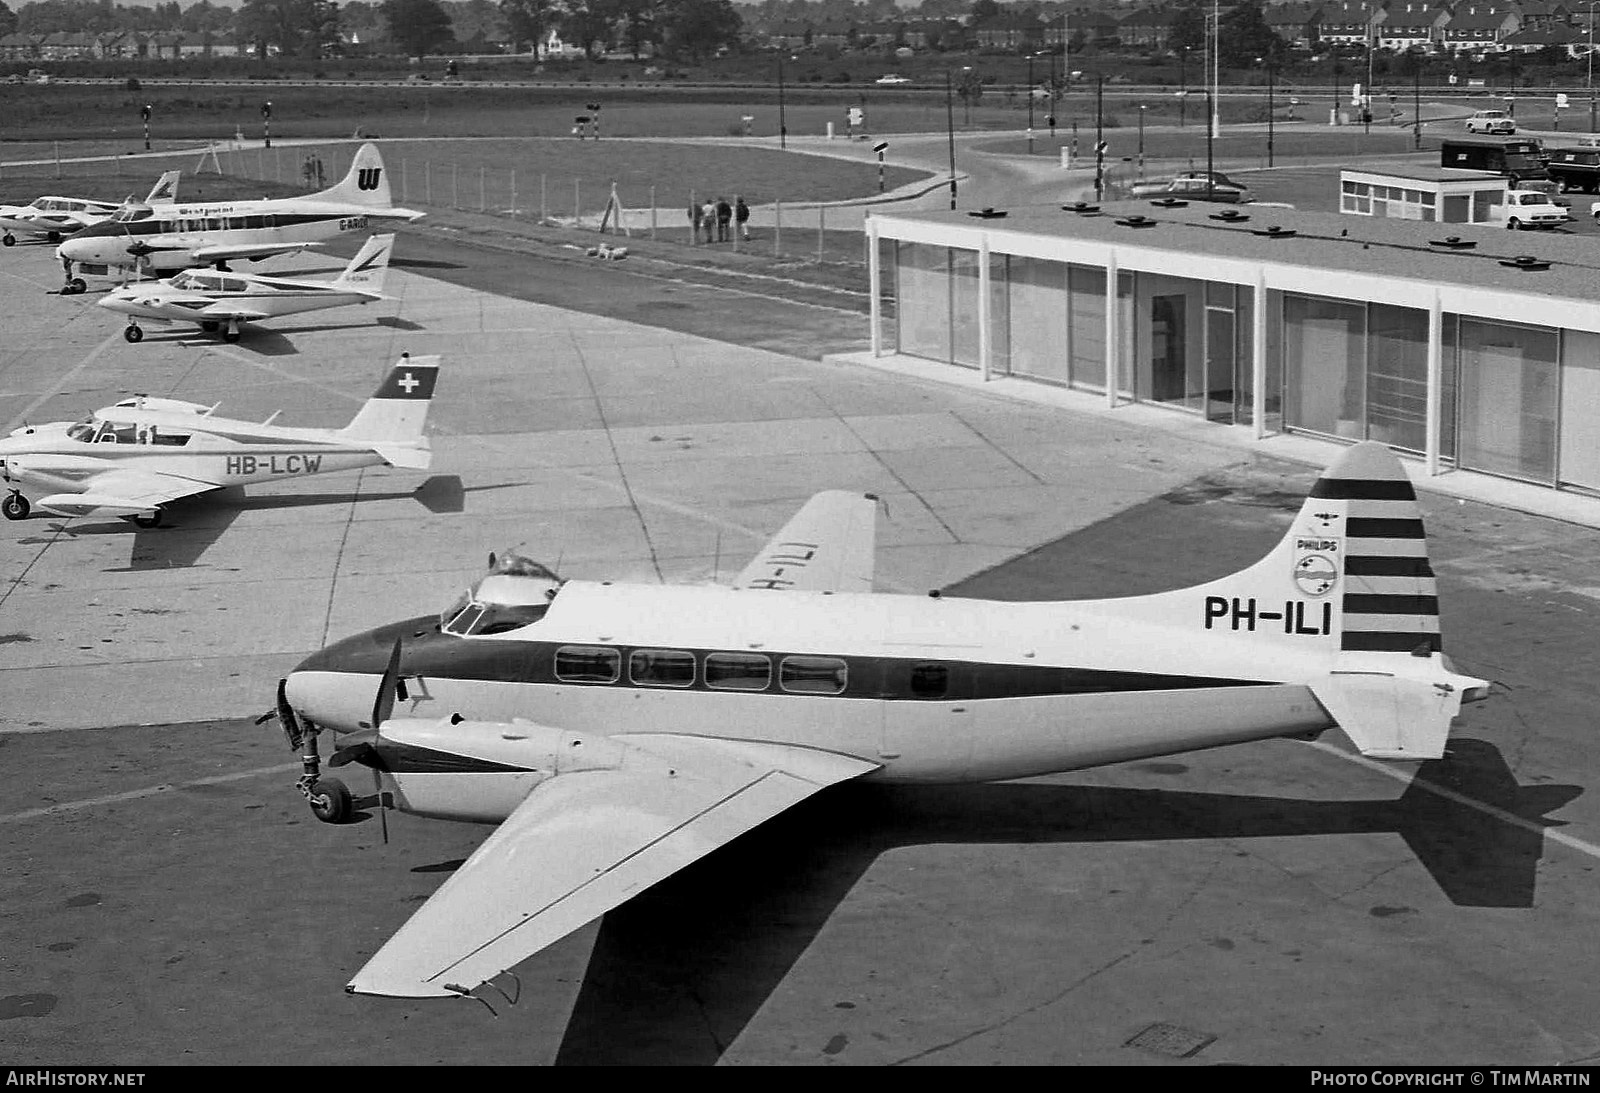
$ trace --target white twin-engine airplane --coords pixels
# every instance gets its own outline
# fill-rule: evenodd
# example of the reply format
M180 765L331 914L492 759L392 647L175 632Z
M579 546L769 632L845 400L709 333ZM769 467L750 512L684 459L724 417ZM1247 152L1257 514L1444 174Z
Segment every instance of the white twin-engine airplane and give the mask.
M260 259L305 249L346 232L368 232L370 219L417 220L425 213L392 205L391 189L380 153L375 144L367 143L360 147L345 178L333 187L305 197L164 206L128 206L108 221L89 227L63 242L56 251L65 271L64 294L84 293L86 285L79 273L108 277L114 271L130 271L143 276L213 264L223 270L231 260Z
M129 518L139 527L159 527L165 504L220 488L384 464L425 470L431 463L430 443L422 432L438 373L438 357L402 358L346 427L335 429L273 425L276 414L259 423L213 417L213 407L178 400L137 395L100 410L80 421L21 427L0 441L0 478L11 492L0 504L4 517L24 520L34 507L63 516L113 516ZM45 493L31 503L21 492L24 487Z
M56 196L42 196L25 206L0 206L0 244L9 247L15 245L15 234L45 238L52 242L59 242L62 237L110 219L130 202L112 202ZM169 204L175 200L179 171L170 171L163 174L145 198L144 205Z
M1287 535L1264 560L1237 574L1186 590L1119 599L1022 603L872 593L875 499L836 491L812 498L728 588L565 581L525 558L498 565L441 618L415 618L340 641L305 659L279 686L277 716L306 765L301 785L318 817L337 823L357 808L394 807L420 815L501 825L349 982L349 992L408 997L467 995L573 930L820 789L850 779L943 783L1011 779L1341 727L1365 756L1405 760L1439 758L1460 704L1485 697L1489 684L1457 673L1441 652L1436 586L1413 488L1397 459L1379 443L1362 443L1343 454L1319 479ZM316 736L325 730L375 729L330 758L373 768L376 793L355 800L338 780L321 778Z
M395 238L391 233L372 236L338 277L332 281L197 270L187 270L155 284L141 283L117 288L98 301L99 306L130 316L123 337L132 344L144 339L140 318L165 323L190 323L208 332L219 331L224 342L238 341L242 324L304 312L388 299L381 294Z

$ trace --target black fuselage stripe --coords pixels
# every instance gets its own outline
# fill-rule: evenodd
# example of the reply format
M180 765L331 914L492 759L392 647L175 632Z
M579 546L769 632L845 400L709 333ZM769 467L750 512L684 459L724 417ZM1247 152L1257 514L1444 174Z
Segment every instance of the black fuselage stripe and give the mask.
M1414 501L1416 497L1414 489L1409 481L1344 479L1323 477L1314 484L1309 494L1311 498L1338 500L1405 500Z
M1441 637L1438 633L1379 631L1345 631L1341 638L1341 649L1348 651L1362 651L1410 653L1421 647L1433 653L1441 650Z
M371 765L390 773L515 773L531 771L535 769L486 760L467 755L441 751L396 741L380 738L373 746L379 757L379 762Z
M1346 558L1345 565L1346 573L1351 576L1390 576L1428 578L1435 577L1427 557L1385 556L1371 556L1353 555Z
M1366 538L1385 539L1425 539L1422 519L1350 517L1346 522L1346 535L1352 539Z
M1438 615L1438 597L1431 595L1406 595L1345 593L1343 604L1344 612L1353 614Z

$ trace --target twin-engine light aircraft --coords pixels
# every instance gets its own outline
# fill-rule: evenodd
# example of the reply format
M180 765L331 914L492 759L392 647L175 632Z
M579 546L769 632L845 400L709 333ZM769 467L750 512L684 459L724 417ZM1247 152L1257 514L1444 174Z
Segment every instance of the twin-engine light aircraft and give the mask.
M54 196L42 196L25 206L0 205L0 244L9 247L15 245L17 234L45 238L52 242L59 242L62 237L110 219L125 207L126 203ZM145 199L144 206L170 203L175 199L179 172L169 171L162 175Z
M395 239L393 233L372 236L335 281L315 280L214 271L190 270L154 284L144 283L117 288L98 301L99 306L130 316L123 337L134 344L145 337L139 319L194 324L208 332L219 332L224 342L238 341L242 324L310 311L383 300L382 289Z
M1287 535L1262 561L1234 575L1181 591L1110 600L1016 603L872 593L873 497L824 492L803 507L729 587L672 587L565 581L531 562L497 566L454 608L347 638L307 658L279 686L277 716L306 765L301 785L319 818L341 820L355 807L394 807L420 815L501 825L349 982L350 992L409 997L468 995L543 947L823 787L851 779L943 783L1012 779L1341 727L1364 755L1410 761L1440 757L1460 703L1485 697L1489 684L1457 673L1442 653L1436 590L1412 483L1384 446L1365 442L1344 453L1319 479ZM372 767L376 792L355 802L344 785L320 776L319 731L371 730L330 758Z
M383 464L425 470L432 460L428 439L421 434L438 373L438 357L402 358L346 427L339 429L278 426L273 415L261 424L214 417L214 408L184 401L138 395L100 410L81 421L22 427L0 441L0 477L11 491L0 504L0 511L11 520L26 518L33 507L62 516L113 516L129 518L139 527L159 527L165 504L220 488ZM31 502L21 492L24 486L45 493Z
M259 259L304 249L344 233L369 231L370 219L416 220L425 213L392 205L391 188L378 147L367 142L359 149L345 178L333 187L304 197L125 208L111 220L86 229L61 243L56 252L67 278L63 291L70 294L86 291L81 274L107 276L118 270L145 276L209 265L226 270L229 260Z

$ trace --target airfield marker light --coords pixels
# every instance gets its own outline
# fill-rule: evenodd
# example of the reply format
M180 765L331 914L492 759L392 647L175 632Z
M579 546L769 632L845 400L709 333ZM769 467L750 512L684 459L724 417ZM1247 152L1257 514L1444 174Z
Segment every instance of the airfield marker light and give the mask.
M260 109L263 121L264 147L271 148L270 131L270 121L272 110L272 102L269 100L263 102Z
M152 112L152 106L147 103L142 106L140 111L143 124L144 134L144 147L147 152L151 149L149 124Z
M881 194L885 189L884 167L886 151L889 145L889 141L883 141L874 145L874 150L877 156L878 166L878 187Z

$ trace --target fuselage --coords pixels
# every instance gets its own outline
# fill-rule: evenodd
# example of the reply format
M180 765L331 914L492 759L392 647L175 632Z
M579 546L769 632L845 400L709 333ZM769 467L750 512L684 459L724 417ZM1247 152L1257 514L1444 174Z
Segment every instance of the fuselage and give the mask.
M117 213L120 204L85 199L51 196L44 196L25 206L0 205L0 230L8 234L50 235L75 233L89 225L107 220Z
M172 271L208 264L215 260L204 253L208 248L284 248L299 244L319 243L346 233L368 233L371 218L413 219L417 214L409 210L312 199L270 199L253 201L132 207L111 220L86 228L58 246L58 256L94 272L98 267Z
M287 693L293 707L322 726L351 731L366 724L395 639L400 637L407 696L394 707L395 719L435 719L427 743L403 737L413 729L391 728L404 755L457 752L488 766L468 771L450 763L392 764L386 776L414 811L491 821L529 789L516 742L482 724L524 721L590 734L675 733L797 745L845 754L882 764L875 778L896 781L981 781L1014 778L1270 737L1317 732L1333 724L1303 682L1320 671L1315 659L1222 633L1182 647L1182 673L1172 671L1182 633L1126 616L1118 600L1019 604L950 598L567 582L541 619L501 634L455 634L433 617L408 620L336 643L306 659L288 678ZM447 783L486 775L505 784L504 792L441 790Z
M223 321L242 312L253 318L271 318L383 299L380 295L356 289L335 287L334 283L251 276L218 272L210 273L190 272L154 285L138 284L112 290L98 301L99 306L132 317L168 322L202 323Z

